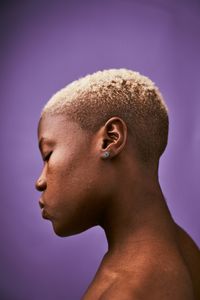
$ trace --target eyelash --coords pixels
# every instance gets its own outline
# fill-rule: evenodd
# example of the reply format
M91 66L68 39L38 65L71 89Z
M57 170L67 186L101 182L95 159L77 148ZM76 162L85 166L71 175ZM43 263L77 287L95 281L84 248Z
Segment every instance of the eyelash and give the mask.
M51 151L50 153L46 155L43 159L44 162L48 161L52 153Z

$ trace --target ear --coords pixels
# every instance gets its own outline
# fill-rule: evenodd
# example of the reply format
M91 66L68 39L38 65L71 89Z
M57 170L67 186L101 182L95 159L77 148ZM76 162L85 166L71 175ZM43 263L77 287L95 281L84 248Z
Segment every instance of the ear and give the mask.
M100 134L101 142L101 150L100 148L102 158L106 158L105 152L109 152L109 157L112 158L118 155L123 149L126 143L127 137L127 127L125 123L121 118L117 117L111 117L105 124L101 129L101 136Z

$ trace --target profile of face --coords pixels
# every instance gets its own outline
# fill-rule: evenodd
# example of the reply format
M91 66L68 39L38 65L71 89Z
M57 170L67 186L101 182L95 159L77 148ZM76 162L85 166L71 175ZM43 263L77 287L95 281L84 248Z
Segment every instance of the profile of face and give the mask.
M36 188L41 192L40 205L42 209L44 218L49 219L52 223L55 233L60 236L68 236L79 233L98 224L99 219L103 211L103 203L107 193L105 181L103 174L105 170L99 158L102 145L99 143L100 139L88 132L80 128L78 124L68 120L62 115L48 115L41 118L38 127L38 137L40 150L44 161L44 165L41 174L36 183Z

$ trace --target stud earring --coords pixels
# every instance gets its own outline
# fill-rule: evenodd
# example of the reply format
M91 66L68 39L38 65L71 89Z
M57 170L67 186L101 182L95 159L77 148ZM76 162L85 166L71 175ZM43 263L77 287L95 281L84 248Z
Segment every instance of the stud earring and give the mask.
M102 157L106 159L107 158L110 156L110 153L107 151L103 153Z

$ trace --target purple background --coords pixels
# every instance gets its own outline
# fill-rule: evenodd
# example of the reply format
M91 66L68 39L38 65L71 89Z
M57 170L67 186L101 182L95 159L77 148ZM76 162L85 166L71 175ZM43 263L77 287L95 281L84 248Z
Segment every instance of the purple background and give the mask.
M160 182L171 211L176 221L187 230L196 242L200 245L199 195L200 161L199 151L200 141L200 91L199 87L200 69L200 2L195 0L166 1L162 0L142 0L88 1L28 1L4 2L1 11L1 84L1 158L1 209L0 228L1 232L0 265L0 300L74 300L79 299L92 279L103 255L107 248L104 232L99 226L78 235L63 239L54 235L51 224L41 218L38 202L39 194L34 188L34 183L43 166L37 146L36 128L40 112L44 104L53 93L71 81L100 69L124 67L139 71L156 82L164 96L170 112L170 130L168 147L160 162Z

